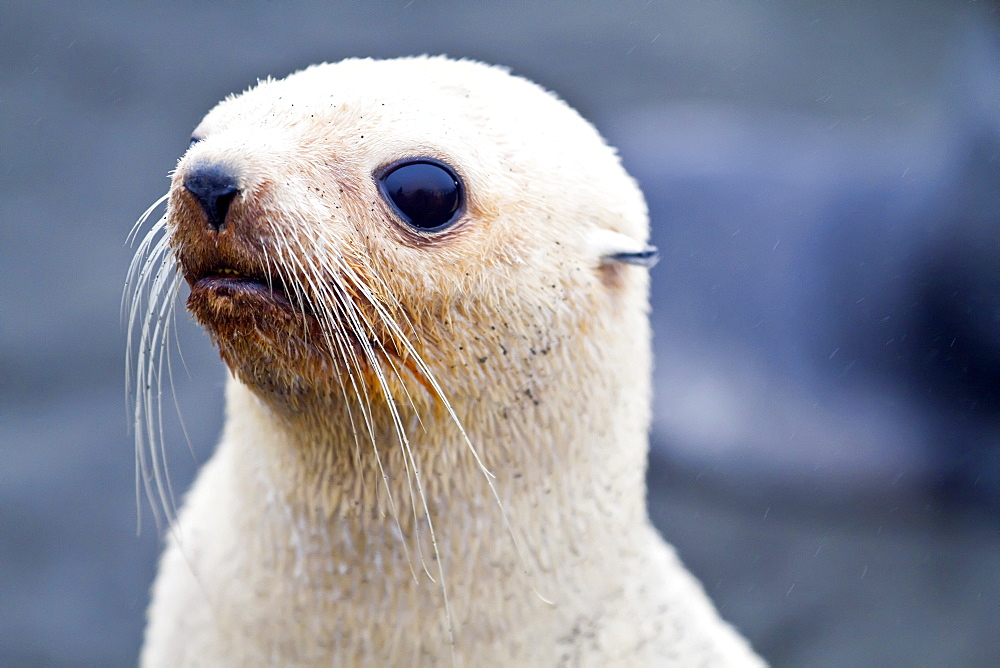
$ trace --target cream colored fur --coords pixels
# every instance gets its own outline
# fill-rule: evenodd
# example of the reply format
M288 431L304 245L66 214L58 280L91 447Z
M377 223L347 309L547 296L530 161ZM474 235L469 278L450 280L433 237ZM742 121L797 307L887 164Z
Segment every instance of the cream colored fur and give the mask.
M399 322L443 394L382 361L407 443L402 442L384 392L345 390L335 364L306 374L276 356L257 355L212 332L230 366L225 427L218 449L200 473L171 529L156 581L141 661L144 666L225 665L759 665L745 641L720 619L704 592L650 525L644 503L651 368L647 270L601 259L645 247L648 220L641 193L595 130L564 103L529 82L480 63L418 57L391 61L352 60L316 66L225 100L208 115L196 133L202 138L179 163L166 225L176 247L184 244L176 194L186 169L204 159L239 166L242 189L277 265L293 261L271 235L277 227L297 241L300 261L312 267L335 255L378 277L371 289L407 324ZM466 218L437 243L412 243L379 196L372 175L379 167L406 156L431 156L452 164L468 188ZM370 411L371 434L360 416Z

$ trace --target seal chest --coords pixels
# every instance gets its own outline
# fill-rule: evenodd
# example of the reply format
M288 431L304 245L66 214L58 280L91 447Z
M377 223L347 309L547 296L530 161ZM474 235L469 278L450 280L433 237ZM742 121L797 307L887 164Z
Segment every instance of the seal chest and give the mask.
M720 619L705 594L647 522L644 482L650 395L650 346L647 267L655 260L642 194L597 132L568 106L530 82L480 63L423 57L384 61L358 60L315 66L226 99L204 118L173 176L164 217L145 237L133 266L133 289L150 297L133 301L129 316L139 332L137 387L157 379L166 329L160 325L183 281L191 288L186 306L211 337L230 371L224 434L172 524L153 593L141 663L146 665L237 664L474 664L760 663L742 638ZM136 397L140 465L159 481L155 436L155 388Z

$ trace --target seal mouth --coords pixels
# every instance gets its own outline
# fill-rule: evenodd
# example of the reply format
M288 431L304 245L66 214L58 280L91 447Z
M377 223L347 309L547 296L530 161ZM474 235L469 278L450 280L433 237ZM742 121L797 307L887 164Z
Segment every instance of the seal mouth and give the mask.
M288 354L288 344L301 334L304 323L313 343L329 340L331 332L323 328L336 328L333 337L354 351L352 374L360 367L368 368L374 363L372 356L395 359L392 364L408 370L429 394L435 395L436 391L426 372L416 363L406 345L400 343L391 331L379 331L374 323L379 320L376 314L362 312L362 305L356 301L358 295L350 290L343 292L344 299L355 305L336 304L323 317L315 311L308 295L286 284L278 274L265 275L227 258L217 257L197 267L185 267L185 277L190 287L188 306L198 320L214 332L220 343L227 341L245 352L249 340L257 336L264 350L280 344L283 356ZM326 351L335 356L346 353L344 349ZM223 355L224 359L235 359L231 352ZM354 316L345 316L345 309L353 310ZM248 339L249 332L256 333Z
M277 276L266 276L251 272L246 272L228 265L218 265L193 274L186 275L192 294L219 299L241 299L262 300L272 305L300 313L308 313L308 309L294 295Z

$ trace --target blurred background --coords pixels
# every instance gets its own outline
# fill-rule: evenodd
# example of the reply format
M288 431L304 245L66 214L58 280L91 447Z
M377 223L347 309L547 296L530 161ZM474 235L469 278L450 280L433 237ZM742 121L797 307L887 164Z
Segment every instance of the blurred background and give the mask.
M646 192L662 261L653 271L657 393L649 480L651 515L726 615L774 665L998 665L1000 658L1000 152L1000 13L991 2L622 2L482 3L414 1L370 3L186 2L1 2L0 10L0 665L130 665L136 660L160 540L143 498L138 536L133 452L124 389L124 338L118 302L132 251L124 242L132 223L167 189L167 178L199 118L225 95L310 64L348 57L443 53L501 63L559 93L607 135ZM207 338L182 315L177 339L187 365L174 379L191 449L176 425L170 429L168 455L174 489L184 489L220 433L224 370Z

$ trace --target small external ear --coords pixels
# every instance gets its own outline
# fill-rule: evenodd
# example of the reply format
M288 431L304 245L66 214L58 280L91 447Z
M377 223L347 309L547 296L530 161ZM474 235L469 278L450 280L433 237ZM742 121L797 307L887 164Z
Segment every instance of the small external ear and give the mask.
M657 263L659 256L657 249L653 246L638 242L629 236L616 232L604 229L595 232L591 238L595 253L599 257L602 264L617 263L628 264L650 268Z
M603 258L605 262L617 262L639 266L647 268L652 268L659 260L659 254L658 249L654 246L647 246L644 250L633 252L626 252L607 255Z

